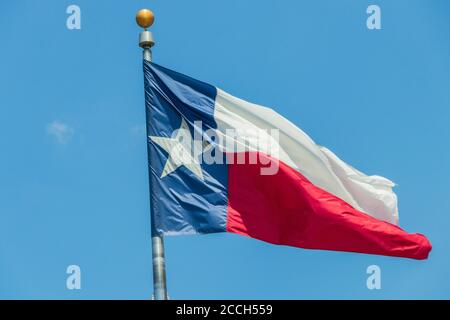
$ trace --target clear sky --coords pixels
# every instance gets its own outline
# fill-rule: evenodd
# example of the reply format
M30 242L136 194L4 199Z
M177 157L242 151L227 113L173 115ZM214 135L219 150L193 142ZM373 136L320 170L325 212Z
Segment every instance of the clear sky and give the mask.
M134 16L138 8L149 7L155 11L156 21L152 30L157 43L153 52L157 63L215 85L238 97L273 108L303 129L318 143L331 149L344 160L366 173L386 176L398 184L400 224L406 231L425 233L434 246L427 262L360 254L307 250L272 245L231 234L165 238L169 294L172 299L255 298L450 298L450 94L450 2L446 0L399 0L395 1L333 0L284 1L266 0L204 0L108 1L104 0L42 1L1 1L0 11L0 298L116 298L149 299L152 293L151 255L142 62ZM382 30L367 30L366 9L370 3L381 6ZM73 264L81 266L81 290L67 290L66 285L66 267ZM382 290L368 290L366 268L374 264L381 267ZM81 7L81 30L68 30L66 9L71 3Z

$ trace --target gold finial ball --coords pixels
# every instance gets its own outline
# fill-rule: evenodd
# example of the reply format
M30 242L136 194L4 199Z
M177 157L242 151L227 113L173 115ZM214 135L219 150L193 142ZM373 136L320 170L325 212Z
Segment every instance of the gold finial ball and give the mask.
M140 9L136 15L136 21L139 26L145 29L146 29L153 25L154 21L154 16L153 12L147 9Z

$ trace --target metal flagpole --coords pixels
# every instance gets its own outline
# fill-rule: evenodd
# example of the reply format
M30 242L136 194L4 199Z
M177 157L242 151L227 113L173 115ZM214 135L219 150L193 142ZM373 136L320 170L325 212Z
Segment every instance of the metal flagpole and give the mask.
M168 300L166 281L164 245L163 237L155 232L153 214L151 218L152 242L152 253L153 275L153 282L154 292L153 299L158 300ZM154 22L154 15L149 9L141 9L136 16L136 21L138 25L144 29L144 31L140 33L139 41L139 45L143 50L143 59L151 62L152 58L151 48L155 43L151 32L147 30ZM147 150L148 148L148 142L147 144Z

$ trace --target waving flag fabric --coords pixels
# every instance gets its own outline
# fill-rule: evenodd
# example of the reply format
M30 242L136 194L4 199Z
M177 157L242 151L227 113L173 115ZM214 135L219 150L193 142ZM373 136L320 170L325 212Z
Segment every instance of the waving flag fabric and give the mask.
M147 126L152 209L155 230L163 235L205 234L219 232L230 232L277 244L306 248L355 252L422 259L426 259L431 248L430 242L422 234L409 234L398 227L397 197L391 188L395 185L389 180L379 176L368 176L347 164L328 149L318 145L299 128L272 110L237 98L213 86L146 61L144 65L146 100Z

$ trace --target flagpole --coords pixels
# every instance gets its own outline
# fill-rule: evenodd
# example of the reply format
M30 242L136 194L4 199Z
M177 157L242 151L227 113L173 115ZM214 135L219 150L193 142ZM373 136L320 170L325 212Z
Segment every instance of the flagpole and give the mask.
M153 276L153 285L154 289L153 300L168 300L166 280L164 244L163 237L157 233L154 224L152 209L151 209L151 221L152 243L152 254ZM141 9L136 16L136 21L138 25L144 29L144 31L140 33L139 40L139 45L143 50L143 59L151 62L152 58L151 48L155 43L151 32L147 30L154 22L154 15L149 9ZM147 142L147 152L149 147ZM147 121L146 124L148 126Z

